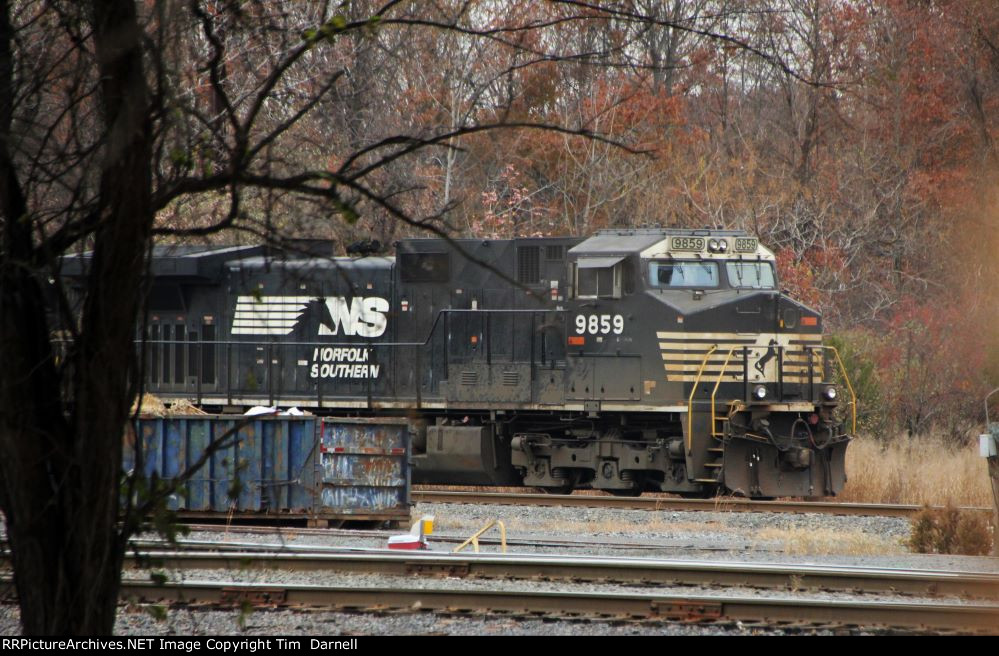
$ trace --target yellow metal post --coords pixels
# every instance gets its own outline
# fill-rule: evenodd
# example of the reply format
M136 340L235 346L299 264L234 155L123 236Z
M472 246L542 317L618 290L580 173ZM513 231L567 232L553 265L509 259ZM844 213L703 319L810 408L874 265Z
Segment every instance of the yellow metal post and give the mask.
M465 541L454 549L452 553L458 553L470 544L472 544L475 553L479 553L479 549L478 538L489 529L495 525L499 527L501 538L501 545L502 553L507 553L506 535L505 526L503 522L495 518L489 522Z

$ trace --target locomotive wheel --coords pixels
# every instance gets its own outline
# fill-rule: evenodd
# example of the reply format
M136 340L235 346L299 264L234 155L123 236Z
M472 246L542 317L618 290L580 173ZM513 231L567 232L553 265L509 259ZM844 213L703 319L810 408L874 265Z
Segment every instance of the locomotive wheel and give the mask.
M571 494L574 488L574 486L570 483L562 486L546 487L536 487L533 489L543 494L564 495Z
M641 496L644 490L638 486L634 488L626 489L606 489L605 491L616 497L637 497Z
M580 481L581 475L579 471L569 469L562 484L554 486L536 486L535 489L544 494L571 494Z

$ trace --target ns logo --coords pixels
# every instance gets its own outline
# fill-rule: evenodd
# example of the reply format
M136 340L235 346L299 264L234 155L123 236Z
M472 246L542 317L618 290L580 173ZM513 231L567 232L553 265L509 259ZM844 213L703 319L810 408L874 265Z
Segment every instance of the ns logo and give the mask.
M338 335L338 329L342 327L343 334L352 336L357 335L364 337L377 337L382 335L386 329L387 321L385 314L389 309L388 300L378 297L354 297L348 306L346 299L342 297L326 299L326 307L332 320L328 323L322 320L319 329L319 335Z
M386 331L389 302L382 297L355 297L349 300L341 296L324 299L307 296L266 296L240 295L237 299L232 326L232 335L286 335L292 333L308 311L319 313L319 335L337 335L369 337L379 337Z

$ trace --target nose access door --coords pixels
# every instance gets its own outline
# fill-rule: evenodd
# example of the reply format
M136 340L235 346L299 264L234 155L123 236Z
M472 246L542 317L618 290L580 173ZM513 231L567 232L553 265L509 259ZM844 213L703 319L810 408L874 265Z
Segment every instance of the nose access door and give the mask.
M751 380L762 382L766 384L776 384L775 397L779 401L781 397L783 349L781 339L780 296L778 292L772 292L763 304L763 317L764 325L770 330L764 330L759 336L756 347L750 357L748 372Z
M746 394L756 385L763 384L767 389L767 399L780 401L782 396L783 378L783 361L785 356L786 338L781 326L780 297L779 293L771 293L758 301L759 314L756 319L759 333L753 335L751 330L745 337L752 335L753 345L746 347L744 363ZM735 356L742 358L743 354L741 349L737 349Z
M784 396L793 399L811 399L813 395L813 385L824 380L823 372L822 339L818 324L818 318L787 298L782 296L778 305L779 337L783 346L780 371Z

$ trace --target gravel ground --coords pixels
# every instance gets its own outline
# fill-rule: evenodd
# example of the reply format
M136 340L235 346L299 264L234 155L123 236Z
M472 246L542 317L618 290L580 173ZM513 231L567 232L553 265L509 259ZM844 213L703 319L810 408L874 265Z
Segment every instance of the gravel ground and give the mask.
M228 635L233 636L314 636L330 639L349 636L424 635L488 636L493 635L554 636L609 636L784 635L836 635L848 631L820 628L784 628L758 627L741 623L697 624L650 622L554 621L548 620L437 615L429 613L390 613L376 614L309 611L256 611L243 615L230 611L178 609L170 611L167 618L159 620L143 609L121 609L115 629L115 635L174 636L190 640L198 636ZM17 609L9 606L0 606L0 630L5 635L17 634ZM869 635L889 633L878 629L854 629L847 633Z
M571 591L588 593L677 595L690 596L750 597L755 598L848 601L857 597L850 593L806 590L793 593L783 590L757 589L742 587L709 587L670 585L610 584L594 582L578 582L527 580L494 580L474 578L408 577L403 581L394 576L373 574L346 574L331 572L261 571L242 568L165 571L169 581L185 582L202 581L218 581L280 586L313 585L348 588L390 588L403 583L406 588L422 590L464 590L509 591L530 593ZM865 594L863 600L875 602L920 602L933 603L941 598L907 596L892 594ZM137 580L149 580L149 572L144 570L127 571L124 577Z
M944 570L999 572L999 558L909 553L903 543L909 536L909 520L901 518L836 516L816 514L776 514L764 513L619 510L592 508L524 507L491 505L417 504L412 516L434 515L436 531L430 537L431 549L450 552L456 543L434 539L438 537L466 538L494 518L505 522L511 552L577 555L595 555L708 560L828 564ZM193 532L188 539L237 541L248 543L301 546L312 545L364 548L385 548L388 535L406 531L363 531L361 537L344 537L341 531L327 537L286 528L267 533ZM499 552L499 532L494 528L483 536L482 552Z
M492 519L504 520L511 541L573 541L573 546L517 544L510 551L739 561L830 564L888 567L999 572L999 558L909 554L902 545L909 532L908 520L895 518L725 512L660 512L582 508L525 508L514 506L479 506L448 504L417 504L412 516L435 515L435 534L466 537ZM786 633L787 629L763 629L739 624L701 625L655 622L551 621L480 617L450 617L427 613L377 614L288 611L257 611L247 614L214 610L171 609L159 620L143 609L122 608L115 631L120 634L192 636L222 634L275 635L672 635ZM388 532L353 537L297 533L293 527L263 534L196 532L187 537L199 540L232 540L249 543L384 548ZM394 577L205 571L185 573L186 578L276 583L302 583L378 587L391 585ZM595 590L648 593L648 587L520 581L503 583L507 590ZM493 581L410 577L406 582L411 587L496 587ZM17 609L5 605L0 608L0 634L17 634ZM747 590L701 590L689 587L656 587L660 594L744 594ZM822 599L845 599L845 594L807 592L805 596ZM454 544L430 538L435 551L450 551ZM751 591L756 596L786 596L785 592ZM870 600L898 601L898 596L864 596ZM498 552L496 544L483 545L483 552ZM805 630L809 633L830 633L824 630Z

